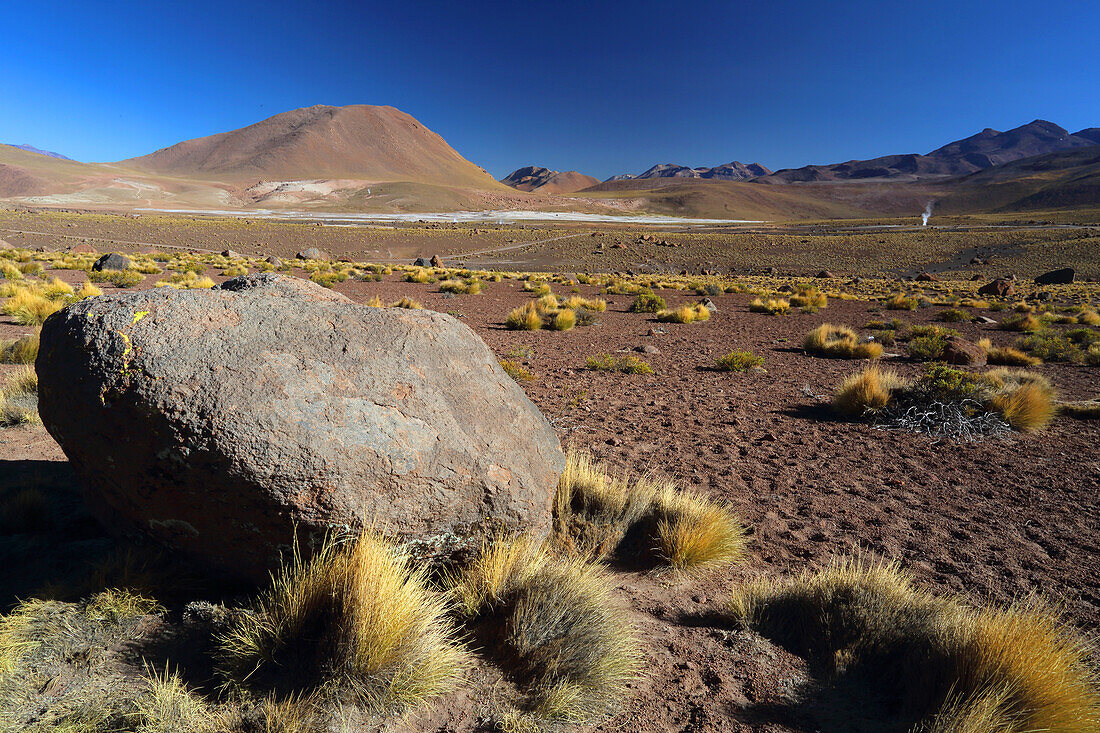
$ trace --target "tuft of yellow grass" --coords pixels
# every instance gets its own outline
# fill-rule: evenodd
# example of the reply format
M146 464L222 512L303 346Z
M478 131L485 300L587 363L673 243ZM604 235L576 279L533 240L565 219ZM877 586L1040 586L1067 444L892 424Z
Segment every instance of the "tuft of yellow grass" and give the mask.
M1060 616L1033 601L1007 608L972 609L952 598L938 598L916 587L897 565L845 559L818 573L805 572L789 582L762 580L740 586L732 593L729 608L732 617L818 664L833 681L846 676L874 686L902 714L919 722L914 729L927 733L1021 733L1095 730L1100 723L1100 690L1085 642L1063 622Z
M505 321L505 326L512 330L524 330L531 331L541 329L543 324L542 317L531 302L525 305L515 308L510 312Z
M624 560L650 559L678 570L698 570L738 561L743 558L746 542L744 528L729 508L695 492L680 492L671 481L645 476L633 479L627 476L611 476L603 465L594 462L586 452L570 451L555 497L553 547L586 560L600 560L617 554ZM630 547L623 544L630 537Z
M533 381L537 378L532 372L517 362L510 360L501 360L499 363L503 370L514 380L518 382L526 382Z
M611 597L612 584L603 570L578 558L564 559L551 557L542 544L523 536L512 539L500 539L485 546L477 559L449 577L448 583L459 600L459 608L495 640L486 647L507 649L496 660L515 674L529 691L526 708L536 719L573 724L594 722L616 709L629 693L629 686L638 676L641 657L634 631Z
M30 367L24 367L10 374L0 392L0 427L7 427L24 424L30 424L39 422L37 393L38 389L37 373Z
M710 310L700 303L693 305L684 305L677 308L660 310L656 314L656 318L659 322L674 323L691 323L709 320L710 316Z
M391 307L409 309L423 309L423 305L414 299L407 297L403 297L392 304Z
M751 301L749 305L750 312L763 313L774 315L784 315L789 311L790 305L790 301L785 299L773 298L764 299L759 297Z
M698 493L681 492L667 488L657 495L653 511L657 519L656 546L658 554L673 568L679 570L699 570L742 560L745 556L746 538L744 529L732 511L727 506L715 503Z
M103 291L89 281L86 281L75 294L75 300L81 300L92 297L97 297L103 294Z
M147 679L148 689L135 700L136 711L130 716L136 719L138 733L172 733L190 731L214 733L214 713L201 697L192 692L183 681L178 672L170 672L166 665L163 674L154 669L149 669Z
M30 326L40 326L51 315L62 308L63 304L42 294L39 288L28 287L30 288L19 288L0 308L0 313L11 316L17 324Z
M395 547L369 531L347 548L327 542L313 558L305 562L299 554L274 579L273 587L258 601L254 613L242 617L221 640L221 674L239 687L285 699L310 695L336 702L356 704L372 712L413 708L454 688L467 657L447 616L448 608L442 596L429 590L425 568L411 569Z
M882 409L889 403L893 391L906 384L895 371L874 366L859 373L848 376L841 384L834 395L832 403L834 409L844 415L859 416Z
M882 344L875 342L860 342L857 333L848 326L825 323L808 332L803 341L803 348L810 353L829 357L855 359L874 359L880 357L884 350Z
M39 348L39 334L35 332L13 340L0 340L0 363L23 364L30 364L34 362L37 356Z
M565 331L570 330L575 327L577 320L575 311L568 309L558 310L551 320L551 330L558 331Z
M911 311L916 310L919 304L918 299L909 297L902 293L898 293L885 300L885 307L889 310L907 310Z
M998 324L998 328L1004 330L1022 332L1034 332L1040 330L1043 324L1039 319L1029 313L1024 313L1014 317L1007 318Z
M385 306L381 298L376 294L364 304L370 307L381 308Z
M1033 382L1027 382L1013 388L993 395L989 404L994 411L999 412L1014 429L1024 432L1038 431L1046 427L1052 419L1055 411L1052 392Z
M1022 351L1013 347L994 347L986 349L987 358L987 362L992 365L996 365L1026 367L1035 366L1042 363L1042 359L1029 355Z

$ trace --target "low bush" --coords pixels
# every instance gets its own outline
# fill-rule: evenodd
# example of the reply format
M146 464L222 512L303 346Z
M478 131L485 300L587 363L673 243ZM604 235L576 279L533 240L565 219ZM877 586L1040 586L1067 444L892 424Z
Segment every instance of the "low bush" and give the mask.
M505 325L508 329L515 330L523 330L532 331L541 329L543 324L543 319L533 304L530 303L523 306L517 307L510 312L505 320Z
M718 358L715 363L714 369L717 371L731 371L742 372L752 368L761 366L764 362L764 357L753 354L751 351L733 351Z
M957 308L952 308L940 312L937 316L937 320L944 322L957 322L970 321L971 317L969 313Z
M554 505L554 531L551 542L556 549L589 560L615 559L626 564L666 565L681 570L697 570L736 562L744 557L746 541L744 529L728 507L713 502L699 494L679 492L673 483L644 477L611 476L603 466L594 462L587 454L571 451L559 483Z
M482 284L480 280L471 277L464 280L456 279L449 279L441 281L439 285L439 290L443 293L466 294L480 294L482 289Z
M38 415L38 384L36 372L31 367L24 367L8 376L5 384L0 390L0 427L10 427L15 425L37 423L40 419Z
M433 277L423 268L417 268L416 270L406 273L403 279L405 282L425 284L433 281Z
M1017 343L1017 348L1045 361L1052 362L1082 363L1085 357L1084 353L1078 345L1064 336L1052 331L1045 331L1022 337Z
M88 275L91 282L107 282L112 284L119 288L127 288L132 287L144 281L145 276L133 269L115 270L89 271Z
M1031 356L1013 347L995 347L986 350L987 362L992 365L1026 367L1035 366L1043 362L1040 358Z
M630 307L630 312L641 313L657 313L666 309L666 302L664 298L658 295L651 293L641 293L636 296Z
M500 365L508 375L514 380L518 382L528 382L533 381L537 378L533 373L520 364L510 360L500 360Z
M403 297L390 305L392 306L390 307L408 309L417 309L415 310L423 309L423 305L411 298L407 297Z
M848 376L841 384L834 395L832 403L834 409L845 416L861 416L881 410L890 402L893 391L906 384L895 371L876 367L866 369L860 373Z
M797 307L809 312L815 312L820 309L827 307L828 297L815 286L799 286L789 300L791 306Z
M29 326L40 326L51 315L63 306L61 302L46 297L36 288L19 288L0 308L0 313L11 316L17 324Z
M647 362L633 355L617 356L606 354L597 356L589 356L586 361L586 366L589 370L598 371L608 371L632 374L653 374L653 369Z

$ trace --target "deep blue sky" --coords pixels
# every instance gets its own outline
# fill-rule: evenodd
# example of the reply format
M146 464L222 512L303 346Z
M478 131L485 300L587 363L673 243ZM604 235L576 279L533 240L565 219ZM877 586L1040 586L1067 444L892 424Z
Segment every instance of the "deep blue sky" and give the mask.
M988 126L1003 130L1042 117L1073 130L1100 124L1100 2L1089 0L922 1L854 0L719 2L541 2L287 2L179 1L41 2L4 3L4 41L0 46L0 141L49 148L84 161L115 160L147 153L188 138L234 129L291 108L320 104L386 104L401 108L440 134L462 154L500 178L518 166L536 164L600 176L640 171L656 162L712 166L735 159L778 168L906 152L924 152Z

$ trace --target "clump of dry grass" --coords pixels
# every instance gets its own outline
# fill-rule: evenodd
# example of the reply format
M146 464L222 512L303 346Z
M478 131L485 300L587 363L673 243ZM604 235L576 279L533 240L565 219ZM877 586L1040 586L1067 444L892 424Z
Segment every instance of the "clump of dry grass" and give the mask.
M1025 383L996 394L991 398L989 405L994 411L1000 413L1014 429L1024 432L1030 432L1044 429L1051 421L1055 412L1051 392L1036 383Z
M508 315L505 321L505 325L508 329L515 330L526 330L528 331L539 330L543 327L543 320L533 303L529 303L512 310Z
M857 685L882 701L885 710L927 733L1070 731L1094 730L1100 719L1100 693L1085 643L1054 614L1033 603L1001 609L970 609L952 598L937 598L915 587L897 565L842 561L819 573L805 573L788 583L765 581L748 584L734 591L730 603L731 616L806 658L824 675L826 686Z
M135 700L136 711L130 716L137 733L181 733L193 731L213 733L216 727L215 713L206 702L187 687L178 672L170 672L167 665L163 673L153 669L148 670L147 683L148 689Z
M476 278L471 277L464 280L455 278L444 280L439 283L439 289L441 293L468 294L479 294L482 289L482 282Z
M771 315L784 315L788 313L790 306L790 301L785 299L777 298L771 298L765 299L758 297L749 303L749 312L764 313Z
M0 363L23 364L29 364L34 362L37 356L39 348L39 334L37 333L27 334L17 339L11 340L0 340Z
M795 293L791 295L789 301L791 306L797 307L806 312L815 312L820 309L827 307L828 299L827 295L819 290L816 286L808 285L802 285L797 288Z
M638 676L641 658L634 631L610 597L612 585L602 569L579 559L552 558L542 545L529 538L520 537L487 544L478 558L449 578L461 611L473 620L488 649L496 650L497 661L528 689L527 710L535 719L555 723L591 723L616 709L628 694L628 685Z
M743 527L727 506L710 501L702 495L679 491L672 482L645 476L634 479L624 476L611 476L604 466L596 463L585 453L570 451L555 497L553 547L591 561L614 556L629 563L646 562L669 566L679 570L697 570L737 561L743 557L746 541Z
M86 281L75 294L74 297L77 301L92 297L97 297L103 294L103 291L89 281Z
M37 423L40 419L38 413L38 384L36 372L31 367L24 367L10 375L4 385L0 390L0 427L8 427L16 425Z
M895 371L874 366L854 375L849 375L841 384L833 398L833 408L842 414L850 416L861 416L881 410L890 402L893 391L907 384Z
M1013 347L995 347L986 349L987 362L992 365L1027 367L1035 366L1042 363L1042 359L1029 355L1022 351Z
M11 316L17 324L30 326L40 326L51 315L63 307L63 303L46 296L40 287L28 287L18 288L14 293L0 308L0 313Z
M656 313L656 318L659 322L674 323L691 323L709 320L710 316L710 311L701 303L693 305L684 305L677 308L661 310Z
M215 287L215 282L209 277L205 276L201 276L193 270L185 270L185 271L174 273L166 280L160 280L155 283L155 287L172 287L178 289L209 289ZM129 285L116 283L120 287L128 287Z
M597 298L589 299L584 298L578 295L573 295L561 302L561 307L574 310L583 309L598 312L605 312L608 304L605 300Z
M364 303L369 307L381 308L384 307L384 303L380 297L377 294Z
M423 305L417 301L406 296L391 304L391 307L409 309L417 309L415 310L423 309Z
M885 307L889 310L906 310L911 311L916 310L919 304L918 299L909 297L902 293L898 293L885 300Z
M1007 318L999 323L997 327L1003 330L1022 332L1035 332L1040 330L1043 325L1041 321L1029 313L1024 313L1017 316Z
M253 613L243 616L221 640L221 670L226 679L242 689L283 699L311 696L336 702L356 704L371 712L411 708L452 689L459 677L466 656L447 617L447 606L442 597L427 589L426 569L411 569L393 546L369 532L347 548L328 543L307 562L297 555L276 577L272 588L260 599Z
M875 342L861 342L854 330L847 326L825 323L810 331L803 340L803 348L810 353L829 357L853 359L874 359L880 357L884 350L882 344Z

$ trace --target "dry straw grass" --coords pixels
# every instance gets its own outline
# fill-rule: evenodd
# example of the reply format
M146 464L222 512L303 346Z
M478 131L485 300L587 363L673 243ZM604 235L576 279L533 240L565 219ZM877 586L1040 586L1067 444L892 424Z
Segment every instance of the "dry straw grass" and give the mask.
M0 363L23 364L30 364L34 362L37 356L39 348L39 333L32 333L13 340L0 340Z
M744 557L746 541L743 527L730 509L699 494L679 491L672 482L645 476L634 479L623 475L613 476L586 453L570 451L555 497L553 546L560 551L589 560L600 560L613 557L623 562L664 565L679 570L698 570L736 562Z
M525 711L536 720L565 723L593 722L616 709L628 695L628 685L639 675L640 655L634 631L610 596L613 585L603 570L578 558L568 559L552 558L541 544L523 536L510 540L499 540L484 547L479 557L449 579L461 611L478 624L487 648L494 651L498 661L528 692Z
M707 307L700 303L693 305L684 305L674 309L669 309L661 310L656 313L656 318L659 322L672 323L688 323L699 322L709 320L711 314Z
M40 419L38 415L38 384L36 372L31 367L24 367L10 374L0 392L0 427L8 427L16 425L37 423Z
M428 589L425 569L411 569L391 544L368 532L347 548L328 543L311 559L305 562L298 555L278 574L270 591L258 603L253 614L242 617L221 641L221 670L226 679L240 688L284 700L310 697L340 703L355 704L372 713L412 708L455 687L467 657L447 616L447 606L442 597Z
M748 584L734 591L729 605L733 617L809 660L830 686L854 682L882 699L891 713L911 720L922 733L962 733L966 732L1029 733L1036 731L1076 732L1094 730L1100 725L1100 694L1086 643L1055 614L1033 602L1000 609L970 609L955 599L937 598L917 588L896 565L847 560L818 573L805 573L788 583L765 581Z
M762 313L773 315L784 315L788 313L790 306L790 301L785 299L777 298L771 298L765 299L757 297L749 305L749 312Z
M833 398L832 404L835 410L844 415L857 417L880 410L890 402L894 390L903 387L906 383L895 371L874 366L856 374L850 375L841 383Z
M825 323L810 331L803 340L803 348L810 353L828 357L852 359L874 359L880 357L884 350L882 345L876 342L860 342L857 333L848 326Z

